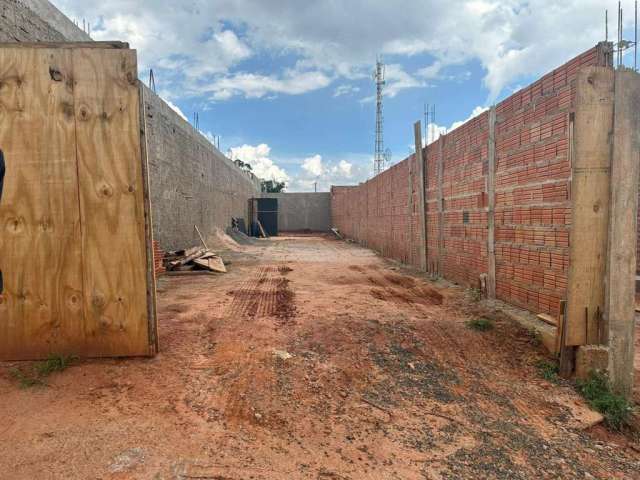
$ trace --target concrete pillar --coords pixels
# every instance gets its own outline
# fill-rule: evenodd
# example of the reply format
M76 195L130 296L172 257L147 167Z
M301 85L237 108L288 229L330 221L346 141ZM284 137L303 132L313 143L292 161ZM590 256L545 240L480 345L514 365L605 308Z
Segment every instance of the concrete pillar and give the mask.
M496 151L495 146L495 134L496 114L495 105L489 110L489 127L488 150L488 167L487 184L488 206L487 220L488 226L487 251L488 259L487 290L487 296L493 299L496 295L496 271L495 248L495 182L496 160L495 155Z
M572 214L570 238L565 341L565 346L576 346L603 343L601 315L604 311L604 280L606 269L606 255L609 217L611 151L612 147L614 94L614 72L611 68L591 66L580 70L577 75L576 82L574 131L571 149L572 163L571 192Z
M614 390L628 397L632 394L634 375L636 243L637 233L638 186L640 163L640 75L630 70L615 71L614 127L611 171L610 213L608 229L608 243L606 265L604 325L605 342L609 347L609 358L608 367L611 383Z
M446 135L441 135L438 141L438 146L439 152L437 168L438 196L438 230L439 234L438 241L438 255L437 274L439 277L443 276L444 252L444 196L443 192L444 172L444 144Z
M420 120L414 124L414 129L415 147L416 151L415 155L417 164L417 172L419 176L419 204L420 226L420 267L422 271L427 271L427 237L426 214L425 189L426 187L426 168L422 153L422 133Z

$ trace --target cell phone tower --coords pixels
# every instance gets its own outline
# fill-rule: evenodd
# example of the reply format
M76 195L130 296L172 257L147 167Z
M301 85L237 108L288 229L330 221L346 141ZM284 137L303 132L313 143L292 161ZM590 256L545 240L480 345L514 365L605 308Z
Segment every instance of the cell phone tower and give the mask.
M385 66L382 62L382 58L378 56L376 63L376 69L373 78L376 84L377 95L376 96L376 125L375 140L374 163L374 176L385 170L385 162L388 161L389 153L384 151L383 126L383 88L385 85Z

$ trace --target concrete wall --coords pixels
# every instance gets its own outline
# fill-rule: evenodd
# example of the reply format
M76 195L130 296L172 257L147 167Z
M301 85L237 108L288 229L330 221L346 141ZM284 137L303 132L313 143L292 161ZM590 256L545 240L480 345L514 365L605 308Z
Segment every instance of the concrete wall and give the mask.
M0 0L0 41L7 42L59 41L72 40L87 40L88 36L77 27L48 2L32 0ZM40 16L36 11L45 14Z
M262 193L261 198L276 198L278 201L278 228L280 232L298 232L308 230L316 232L328 232L332 226L331 223L331 194L327 192L318 192L292 193L286 192L284 193Z
M566 297L569 260L569 236L571 220L571 161L569 157L570 114L575 111L575 78L579 69L591 65L609 65L606 45L600 45L577 57L496 105L495 142L495 233L496 297L532 311L557 314L560 300ZM480 274L488 274L488 191L489 115L486 111L423 149L426 177L426 205L428 266L440 265L439 274L448 279L467 286L478 286ZM416 185L409 175L409 166L412 156L358 187L333 187L332 192L332 211L334 223L342 233L393 258L416 265L417 215Z
M247 217L248 199L260 195L260 182L252 175L240 169L213 146L209 141L148 88L144 87L146 128L151 190L151 205L155 238L164 250L172 250L200 244L193 225L197 225L205 238L213 234L216 228L224 230L231 225L231 217Z
M18 0L31 10L38 17L48 23L50 27L61 34L68 41L92 41L91 37L77 26L50 2L46 0Z
M230 225L232 216L247 217L248 199L260 195L259 181L238 168L187 122L168 106L163 100L148 89L144 88L146 114L147 146L150 170L151 202L155 239L165 251L197 245L199 241L193 225L198 226L205 237L212 235L216 228L224 229ZM39 41L89 41L91 38L46 0L0 0L0 41L34 42Z

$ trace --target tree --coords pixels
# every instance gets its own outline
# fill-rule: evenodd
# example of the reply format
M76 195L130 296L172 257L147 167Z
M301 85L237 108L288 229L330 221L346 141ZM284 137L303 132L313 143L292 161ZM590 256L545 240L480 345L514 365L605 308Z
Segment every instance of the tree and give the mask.
M252 168L250 164L248 163L246 163L239 159L235 159L237 160L234 160L234 163L240 168L247 171L252 171Z
M286 187L286 182L280 182L272 180L263 180L261 186L262 184L262 191L266 193L281 193Z

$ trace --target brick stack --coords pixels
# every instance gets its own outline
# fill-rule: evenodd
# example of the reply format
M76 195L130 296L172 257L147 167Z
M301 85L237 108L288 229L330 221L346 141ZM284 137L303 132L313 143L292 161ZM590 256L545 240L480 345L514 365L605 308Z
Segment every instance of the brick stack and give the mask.
M557 313L560 300L566 297L571 219L569 137L570 114L574 110L575 80L578 69L592 65L607 65L600 46L596 46L496 105L495 148L495 226L496 294L499 299L538 312ZM427 243L428 266L441 265L441 276L466 286L477 286L480 275L488 272L488 162L489 114L485 111L425 148ZM418 179L409 180L410 157L358 187L332 187L332 212L334 223L344 235L380 252L385 256L419 266L419 204ZM444 210L439 214L439 200Z
M163 264L164 252L161 248L159 244L156 240L153 240L153 245L154 267L154 272L156 277L160 276L160 275L166 271L166 270Z

